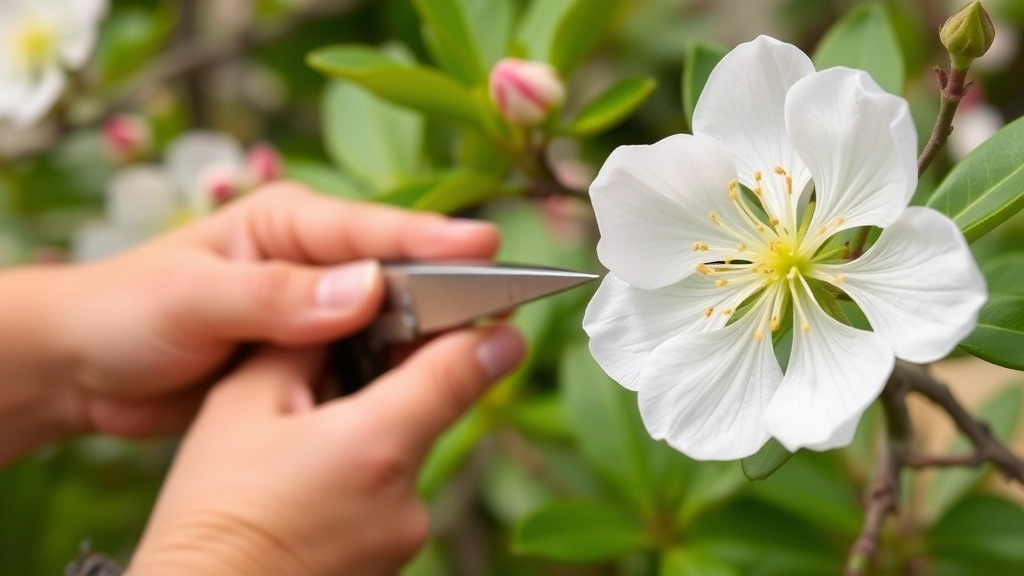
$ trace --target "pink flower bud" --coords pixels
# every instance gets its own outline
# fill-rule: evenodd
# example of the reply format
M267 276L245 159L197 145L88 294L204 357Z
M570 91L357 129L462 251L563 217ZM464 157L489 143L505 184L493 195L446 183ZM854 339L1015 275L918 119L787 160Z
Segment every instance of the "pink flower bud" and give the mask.
M272 146L262 143L253 146L250 150L246 158L246 172L250 183L255 186L264 183L280 178L282 174L282 162L279 154Z
M199 177L200 189L204 197L208 199L213 206L220 206L230 201L240 194L242 190L238 170L231 166L220 164L214 164L204 169Z
M492 69L489 82L491 98L501 114L510 124L521 126L535 126L543 122L553 110L563 103L565 96L564 84L552 67L544 63L511 58L507 58L498 62Z
M143 155L150 147L152 140L151 130L147 121L142 117L136 115L122 114L117 114L108 118L104 124L102 130L103 142L108 156L113 162L122 163L136 159Z

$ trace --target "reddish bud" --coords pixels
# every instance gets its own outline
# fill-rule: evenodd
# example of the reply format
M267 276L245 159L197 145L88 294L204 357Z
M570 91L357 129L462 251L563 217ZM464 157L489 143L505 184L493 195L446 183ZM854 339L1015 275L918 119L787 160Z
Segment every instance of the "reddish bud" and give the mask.
M202 194L215 206L223 205L233 199L240 194L242 188L239 182L239 176L237 170L233 167L220 164L215 164L204 169L199 179Z
M151 130L148 122L141 116L125 114L117 114L108 118L104 124L102 130L104 146L108 156L113 162L124 163L136 159L144 155L150 147L152 140Z
M250 183L254 186L278 179L283 174L282 161L276 149L269 145L262 143L252 146L246 158L246 172Z
M552 67L544 63L510 58L506 58L498 62L491 71L489 83L491 98L504 119L511 124L521 126L535 126L543 122L552 111L564 102L565 94L564 84Z

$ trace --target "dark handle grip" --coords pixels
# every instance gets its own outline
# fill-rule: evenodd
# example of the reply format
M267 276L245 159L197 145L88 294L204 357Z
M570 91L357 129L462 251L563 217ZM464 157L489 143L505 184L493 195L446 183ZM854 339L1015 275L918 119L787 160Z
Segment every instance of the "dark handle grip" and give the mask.
M388 365L386 351L383 346L374 345L367 331L365 331L332 343L329 350L328 363L329 369L337 381L338 389L341 395L351 394L361 389L388 370Z

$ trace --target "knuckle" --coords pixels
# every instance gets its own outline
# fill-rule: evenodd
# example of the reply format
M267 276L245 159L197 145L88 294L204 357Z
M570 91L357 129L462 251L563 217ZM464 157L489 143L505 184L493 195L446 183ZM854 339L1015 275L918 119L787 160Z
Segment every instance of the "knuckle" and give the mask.
M360 467L363 471L366 484L379 490L386 490L392 487L404 487L410 484L415 471L414 464L409 456L397 447L376 446L371 450L367 450L363 455L363 461Z

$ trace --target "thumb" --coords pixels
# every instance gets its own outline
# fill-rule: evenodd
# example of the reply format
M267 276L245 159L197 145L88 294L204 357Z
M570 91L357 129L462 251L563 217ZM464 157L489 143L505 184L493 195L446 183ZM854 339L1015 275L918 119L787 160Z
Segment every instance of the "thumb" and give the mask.
M211 414L214 419L225 418L234 419L247 415L266 416L302 412L312 409L313 401L311 382L317 379L322 369L324 351L322 347L298 349L268 347L259 350L238 368L211 389L203 408L203 414Z
M183 294L179 293L175 303L175 315L187 324L190 333L226 340L259 340L288 345L301 345L318 343L354 333L369 323L379 310L384 294L384 284L379 263L374 260L361 260L330 268L322 268L277 261L219 265L201 281L192 280Z
M399 445L417 458L423 457L437 436L457 420L493 383L517 366L525 354L525 344L520 334L512 327L501 326L488 328L464 330L443 335L427 343L403 363L380 378L357 395L364 404L395 437Z

